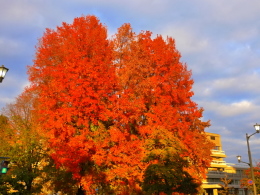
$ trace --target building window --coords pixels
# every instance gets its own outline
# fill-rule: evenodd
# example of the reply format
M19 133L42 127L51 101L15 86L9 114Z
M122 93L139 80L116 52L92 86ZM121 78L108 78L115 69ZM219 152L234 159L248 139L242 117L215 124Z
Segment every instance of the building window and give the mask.
M215 136L210 136L211 141L212 140L215 140Z

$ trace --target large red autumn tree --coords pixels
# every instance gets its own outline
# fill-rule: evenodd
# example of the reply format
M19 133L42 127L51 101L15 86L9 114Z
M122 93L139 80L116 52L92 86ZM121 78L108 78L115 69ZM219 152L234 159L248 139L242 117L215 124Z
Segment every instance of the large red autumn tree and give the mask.
M102 147L102 143L106 143L105 136L106 132L102 133L96 131L96 126L102 121L109 121L112 117L111 109L116 85L115 69L112 65L112 53L107 36L107 29L93 16L75 18L73 25L64 23L55 30L47 29L44 35L40 40L37 49L34 65L30 67L29 72L32 83L32 87L37 91L39 104L38 111L41 117L41 123L49 140L50 146L53 151L52 155L57 165L65 167L74 174L74 177L79 179L85 186L89 187L94 179L95 175L103 175L95 172L93 164L93 157L97 152L98 147ZM97 159L95 163L99 164L102 159ZM86 176L82 176L83 172L87 172Z
M74 177L86 191L93 193L97 190L101 192L113 191L118 194L129 193L140 190L140 185L143 181L144 172L150 164L164 163L165 159L175 159L170 156L190 157L190 164L184 168L198 181L205 175L205 168L209 166L211 143L207 141L204 130L210 123L201 121L202 111L191 99L193 95L191 73L184 64L180 62L180 54L175 47L174 40L169 37L165 39L161 36L153 38L151 32L134 33L129 24L124 24L110 40L107 37L107 28L94 16L82 16L74 20L73 24L64 23L55 30L47 29L43 37L39 41L33 66L29 66L29 76L31 83L31 88L38 94L36 111L39 115L44 135L48 138L52 153L52 157L58 165L73 173Z
M120 97L118 101L122 110L120 114L121 119L128 122L128 128L137 132L141 135L144 140L156 139L160 138L165 141L166 137L173 138L170 140L178 139L182 146L181 156L190 158L190 173L198 179L202 178L205 174L205 167L209 166L210 158L210 149L212 145L206 137L204 133L205 127L209 126L209 122L203 122L199 119L202 117L202 109L198 109L197 104L191 100L193 94L192 89L193 80L191 78L191 72L187 70L186 65L180 62L180 53L176 50L174 40L168 36L165 41L160 35L153 39L151 37L151 32L142 32L137 35L133 33L130 25L125 23L118 31L113 40L115 65L117 74L119 81Z

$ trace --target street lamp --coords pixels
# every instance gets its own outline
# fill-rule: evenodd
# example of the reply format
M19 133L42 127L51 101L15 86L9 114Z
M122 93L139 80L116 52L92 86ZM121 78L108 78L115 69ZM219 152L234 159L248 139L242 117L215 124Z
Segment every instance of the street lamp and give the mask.
M252 180L253 189L254 195L256 195L256 190L255 181L253 169L253 165L252 167L251 164L243 161L240 159L242 158L239 154L237 157L239 163L244 163L249 165L250 167L250 172Z
M251 176L253 183L253 189L254 195L258 194L257 193L256 191L255 180L253 168L252 159L249 143L249 141L250 137L254 135L255 134L260 132L260 125L256 123L256 125L254 125L254 127L256 131L256 132L250 135L249 136L246 132L246 136L248 151L249 163L248 163L241 161L241 156L238 155L237 157L239 164L240 162L248 164L250 166L250 170Z
M239 154L237 157L239 164L241 161L241 156ZM242 162L248 164L250 163Z
M6 74L9 69L5 67L4 66L5 65L0 66L0 84L4 78Z

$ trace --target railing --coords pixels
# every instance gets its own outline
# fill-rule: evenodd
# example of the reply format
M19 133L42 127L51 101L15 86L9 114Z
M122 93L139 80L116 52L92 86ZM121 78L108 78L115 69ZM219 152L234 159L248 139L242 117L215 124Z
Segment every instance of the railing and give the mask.
M224 183L220 181L218 182L211 182L203 181L205 182L201 182L205 185L219 185L219 188L221 188L221 185L218 184L222 184L223 186ZM232 183L234 184L230 184L227 186L237 188L241 188L240 185L240 183L235 183L237 184Z
M214 154L221 154L225 155L225 151L212 149L211 152Z
M247 169L245 168L249 168L249 165L245 164L238 164L230 163L226 163L227 165L235 167L243 168Z
M239 178L246 177L244 178L248 177L242 172L243 173L230 173L219 171L208 171L207 175L209 176L210 175L218 175L220 177L224 177L226 175L231 178Z
M210 185L219 184L221 183L222 184L224 183L220 181L218 182L210 182L204 181L201 183Z
M218 161L214 160L210 163L215 164L224 165L228 165L226 163L226 161Z

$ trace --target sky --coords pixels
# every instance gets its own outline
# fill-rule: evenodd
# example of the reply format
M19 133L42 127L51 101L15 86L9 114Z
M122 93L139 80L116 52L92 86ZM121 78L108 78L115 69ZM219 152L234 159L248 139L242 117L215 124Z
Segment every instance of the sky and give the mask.
M13 102L29 83L27 72L27 66L32 65L38 39L42 37L46 28L54 29L63 22L72 23L75 17L94 15L98 17L102 23L106 25L110 35L114 34L119 27L125 23L130 23L136 34L143 30L151 31L155 36L158 34L173 37L176 42L176 47L182 56L181 60L192 72L192 77L194 81L193 90L194 94L192 98L200 107L204 108L203 121L211 120L211 126L205 130L208 132L220 134L222 139L223 149L228 157L224 160L228 163L237 163L236 155L241 155L243 161L248 162L246 139L246 132L250 135L256 132L253 125L260 122L260 0L130 0L17 0L0 0L0 64L10 69L0 86L0 109L6 105ZM250 139L250 144L253 162L260 161L260 133L253 135Z

